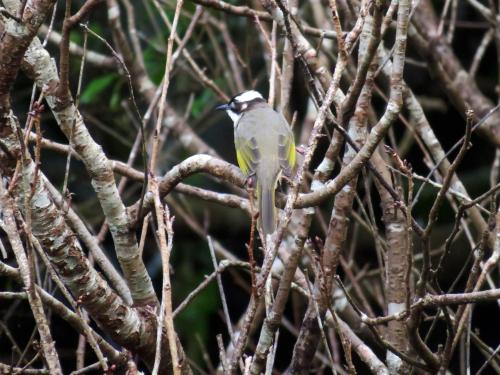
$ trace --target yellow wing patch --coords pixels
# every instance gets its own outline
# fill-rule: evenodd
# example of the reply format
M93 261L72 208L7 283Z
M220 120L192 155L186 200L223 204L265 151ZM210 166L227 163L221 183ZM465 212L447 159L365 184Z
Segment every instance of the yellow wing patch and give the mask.
M248 165L242 155L240 151L236 150L237 161L240 168L245 175L248 175L249 170Z
M289 150L289 154L288 159L291 170L292 169L295 167L296 161L296 152L295 143L292 137L292 141L290 143Z
M296 162L296 154L295 145L292 132L291 131L287 134L280 134L279 137L278 153L279 157L280 165L283 171L286 176L290 177Z
M247 141L242 141L240 137L235 139L236 152L237 160L240 168L244 174L249 175L256 171L255 170L260 160L260 153L257 147L257 144L254 138L251 138Z

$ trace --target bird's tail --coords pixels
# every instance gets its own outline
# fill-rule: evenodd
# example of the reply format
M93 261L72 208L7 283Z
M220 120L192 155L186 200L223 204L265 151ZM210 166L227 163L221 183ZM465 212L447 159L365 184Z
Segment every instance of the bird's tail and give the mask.
M276 212L275 201L275 184L264 184L264 186L260 183L258 183L257 190L257 198L259 209L259 222L265 238L269 234L271 234L275 231L277 218Z

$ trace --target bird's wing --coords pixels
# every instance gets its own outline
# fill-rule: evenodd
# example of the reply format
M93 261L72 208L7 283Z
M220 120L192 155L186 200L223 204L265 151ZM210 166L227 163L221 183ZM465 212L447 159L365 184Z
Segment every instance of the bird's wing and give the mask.
M260 160L260 153L258 149L256 140L253 136L248 139L241 137L235 136L235 141L237 160L240 168L244 174L249 175L253 174L256 170L258 164Z
M286 128L285 132L280 134L278 139L279 145L278 149L280 165L283 171L286 176L290 176L295 165L296 161L296 155L295 144L292 130L290 128L286 122L284 124Z

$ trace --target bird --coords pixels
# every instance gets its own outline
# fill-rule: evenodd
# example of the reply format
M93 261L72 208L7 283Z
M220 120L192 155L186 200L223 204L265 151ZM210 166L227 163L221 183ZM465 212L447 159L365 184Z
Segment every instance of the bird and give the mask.
M296 162L296 152L293 131L283 115L272 108L258 91L250 90L238 94L231 98L228 103L217 106L217 110L224 110L234 123L234 140L238 165L247 178L248 184L253 184L256 178L256 186L257 204L259 212L258 222L265 239L276 231L277 221L277 211L275 205L275 190L278 182L283 175L290 177Z

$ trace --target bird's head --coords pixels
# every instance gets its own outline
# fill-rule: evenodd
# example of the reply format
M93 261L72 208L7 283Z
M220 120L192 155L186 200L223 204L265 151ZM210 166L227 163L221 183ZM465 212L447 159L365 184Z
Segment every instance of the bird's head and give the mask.
M228 103L220 105L215 108L218 110L224 110L234 122L235 126L244 112L250 109L257 104L266 103L266 101L260 93L254 90L248 90L250 91L245 91L234 96Z

